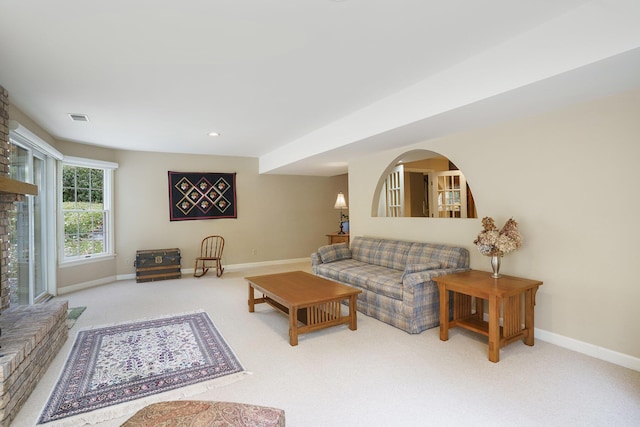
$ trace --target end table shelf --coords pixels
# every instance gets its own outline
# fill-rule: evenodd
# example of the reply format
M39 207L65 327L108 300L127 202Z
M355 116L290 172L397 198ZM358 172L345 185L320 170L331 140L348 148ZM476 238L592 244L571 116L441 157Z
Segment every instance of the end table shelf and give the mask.
M449 329L458 326L463 328L480 334L489 337L489 322L476 317L474 313L473 315L465 318L449 321ZM515 334L506 337L502 326L499 326L499 349L521 338L527 338L529 331L527 328L521 329Z
M487 336L489 341L489 361L499 362L499 349L519 339L523 339L525 344L534 346L534 317L535 295L542 282L510 276L503 276L497 279L491 277L491 273L475 270L433 278L438 285L440 296L440 340L447 341L449 328L460 327ZM453 319L449 319L449 291L453 292ZM484 300L488 300L488 321L484 321ZM503 315L503 325L500 326L501 307ZM475 310L473 309L472 298L475 297ZM522 325L524 310L524 326Z

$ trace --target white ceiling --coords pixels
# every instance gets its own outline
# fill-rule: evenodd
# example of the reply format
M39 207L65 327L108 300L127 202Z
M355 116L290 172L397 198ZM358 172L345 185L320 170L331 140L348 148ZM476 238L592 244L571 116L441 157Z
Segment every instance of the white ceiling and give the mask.
M184 0L178 1L70 0L0 0L0 84L9 91L11 102L57 139L131 150L260 157L260 172L327 175L344 173L349 159L368 150L396 147L499 121L640 86L640 3L636 0L446 0ZM70 120L68 113L88 114L90 121L85 123ZM222 135L215 138L206 135L212 130Z

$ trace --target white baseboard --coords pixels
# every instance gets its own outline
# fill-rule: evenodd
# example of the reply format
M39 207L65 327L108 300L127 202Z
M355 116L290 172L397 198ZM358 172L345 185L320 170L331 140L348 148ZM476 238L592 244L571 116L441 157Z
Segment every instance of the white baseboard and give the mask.
M113 281L119 280L117 276L110 276L108 277L99 279L87 282L77 284L63 287L57 289L57 296L61 295L76 291L85 289L110 283L115 282Z
M310 258L300 258L296 259L280 260L249 263L239 264L224 265L225 271L236 271L251 268L270 266L302 262L310 262ZM130 274L118 275L116 280L126 280L135 279L135 272ZM194 274L194 268L181 268L181 274Z
M224 265L225 271L235 271L250 268L262 267L269 266L287 264L305 262L311 263L309 256L304 258L269 261L249 263L229 265ZM182 270L193 273L193 268L189 270Z
M544 330L538 328L534 328L534 337L543 341L605 361L640 372L640 358L635 357L591 344ZM485 321L488 321L488 313L484 313L483 317ZM503 319L500 317L500 325L503 326ZM522 328L525 328L523 323Z
M634 370L640 371L640 358L635 357L622 353L564 336L544 330L534 328L534 334L535 338L547 342L599 359L621 366Z
M109 283L114 281L129 280L135 279L136 277L135 273L129 273L92 281L64 287L57 290L59 295ZM277 265L305 262L310 262L310 258L306 257L307 258L302 258L282 260L267 261L250 263L224 265L225 271L236 271L244 269ZM195 268L181 268L181 274L193 274Z

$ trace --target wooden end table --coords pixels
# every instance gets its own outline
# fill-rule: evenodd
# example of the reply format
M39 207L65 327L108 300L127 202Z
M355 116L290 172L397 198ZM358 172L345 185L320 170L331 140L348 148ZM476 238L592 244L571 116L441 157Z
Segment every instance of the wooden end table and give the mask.
M248 277L244 278L249 282L249 312L254 312L255 304L266 303L289 317L289 334L291 347L299 344L297 335L342 324L348 324L350 330L357 330L357 295L363 291L306 272L298 271ZM349 312L346 316L342 314L341 301L349 299ZM254 289L262 293L263 298L255 298Z
M448 330L457 326L488 336L489 346L488 357L491 362L499 362L499 352L501 348L519 339L523 339L524 343L530 346L534 346L534 317L535 295L538 288L544 282L503 275L495 280L489 272L472 270L467 272L453 274L434 278L439 288L440 300L440 340L448 341ZM453 319L449 321L449 291L453 291ZM484 300L488 300L488 322L484 320ZM503 326L500 326L501 307L503 314ZM475 297L475 312L472 306L472 297ZM524 306L524 326L522 325L523 317L523 304Z
M338 233L334 233L330 234L327 234L328 240L328 244L331 245L339 243L349 243L349 233L340 234Z

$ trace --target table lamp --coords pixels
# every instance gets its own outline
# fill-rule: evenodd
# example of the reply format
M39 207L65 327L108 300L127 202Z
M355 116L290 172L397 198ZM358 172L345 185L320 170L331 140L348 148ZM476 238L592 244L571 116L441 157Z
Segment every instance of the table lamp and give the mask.
M343 209L347 208L347 206L345 198L343 193L339 191L334 208L336 209L340 209L340 230L337 234L345 234L345 233L343 229L343 218L344 220L345 216L343 213Z

